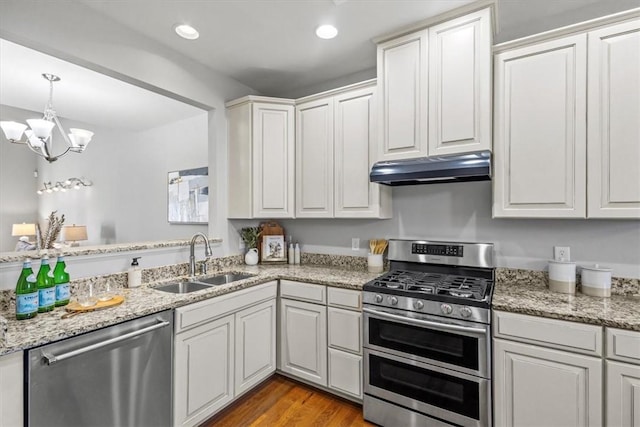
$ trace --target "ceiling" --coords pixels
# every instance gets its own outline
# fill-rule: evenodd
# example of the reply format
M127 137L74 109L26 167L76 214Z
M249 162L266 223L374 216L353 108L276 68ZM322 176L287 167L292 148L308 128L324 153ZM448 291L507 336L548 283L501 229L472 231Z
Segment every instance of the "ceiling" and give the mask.
M53 102L54 108L60 117L108 128L117 128L135 132L153 128L205 113L200 109L59 59L5 40L0 39L0 104L38 112L43 111L49 97L49 83L40 74L47 73L58 75L62 79L54 83ZM11 118L1 117L6 120Z
M311 86L351 74L373 69L376 61L376 50L372 38L383 35L471 2L471 0L264 0L219 0L213 1L191 0L129 0L125 1L79 0L83 4L142 34L242 83L267 96L282 96L284 92ZM176 23L187 23L198 29L201 38L193 41L181 39L172 31ZM335 25L340 32L334 40L322 40L315 36L315 27L327 23Z

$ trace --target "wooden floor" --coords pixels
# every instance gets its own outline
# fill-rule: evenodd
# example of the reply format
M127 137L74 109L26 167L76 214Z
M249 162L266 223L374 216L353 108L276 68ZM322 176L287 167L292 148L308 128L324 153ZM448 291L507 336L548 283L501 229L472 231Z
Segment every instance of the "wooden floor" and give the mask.
M375 426L363 420L362 407L356 404L276 374L264 383L218 414L204 423L201 427L263 427L282 426L301 427L305 426L324 427L348 427Z

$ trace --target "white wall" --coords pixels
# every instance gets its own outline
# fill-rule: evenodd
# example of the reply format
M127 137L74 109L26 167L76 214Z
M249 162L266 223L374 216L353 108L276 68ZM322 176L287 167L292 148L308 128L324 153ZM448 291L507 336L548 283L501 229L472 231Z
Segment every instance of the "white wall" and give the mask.
M492 195L490 182L460 183L410 186L393 188L393 218L388 220L320 220L302 219L281 221L287 235L291 234L294 241L299 241L304 251L350 255L364 255L367 251L369 238L420 238L438 240L493 242L496 246L498 266L544 270L548 259L552 258L554 245L571 246L571 259L583 264L597 263L613 267L615 276L640 278L640 220L584 220L492 219L491 214ZM360 238L361 251L351 251L351 237ZM233 220L234 225L238 229L254 222Z
M10 143L5 140L3 135L0 141L0 252L14 251L18 237L11 237L12 223L36 223L38 204L36 193L37 187L37 181L33 174L37 167L37 156L24 146ZM30 112L24 110L8 109L0 104L0 120L15 121L23 121L27 117L32 117ZM34 240L33 235L29 239Z

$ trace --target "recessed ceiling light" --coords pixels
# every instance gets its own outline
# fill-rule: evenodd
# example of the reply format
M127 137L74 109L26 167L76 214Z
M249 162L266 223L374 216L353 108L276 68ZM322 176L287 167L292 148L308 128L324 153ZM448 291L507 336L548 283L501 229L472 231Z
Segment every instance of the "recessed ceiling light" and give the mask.
M334 26L330 25L320 25L316 30L316 34L319 38L326 39L331 39L337 36L338 32L338 31Z
M196 29L189 25L185 24L179 24L174 27L176 33L180 36L186 39L193 40L197 39L199 37L199 33Z

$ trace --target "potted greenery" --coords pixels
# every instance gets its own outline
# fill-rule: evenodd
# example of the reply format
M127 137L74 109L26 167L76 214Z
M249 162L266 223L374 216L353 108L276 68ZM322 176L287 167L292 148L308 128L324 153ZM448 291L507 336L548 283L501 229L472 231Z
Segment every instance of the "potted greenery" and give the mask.
M261 233L260 227L243 227L240 232L241 237L245 243L247 250L245 257L245 263L248 265L256 265L259 259L257 247L258 243L258 239Z

